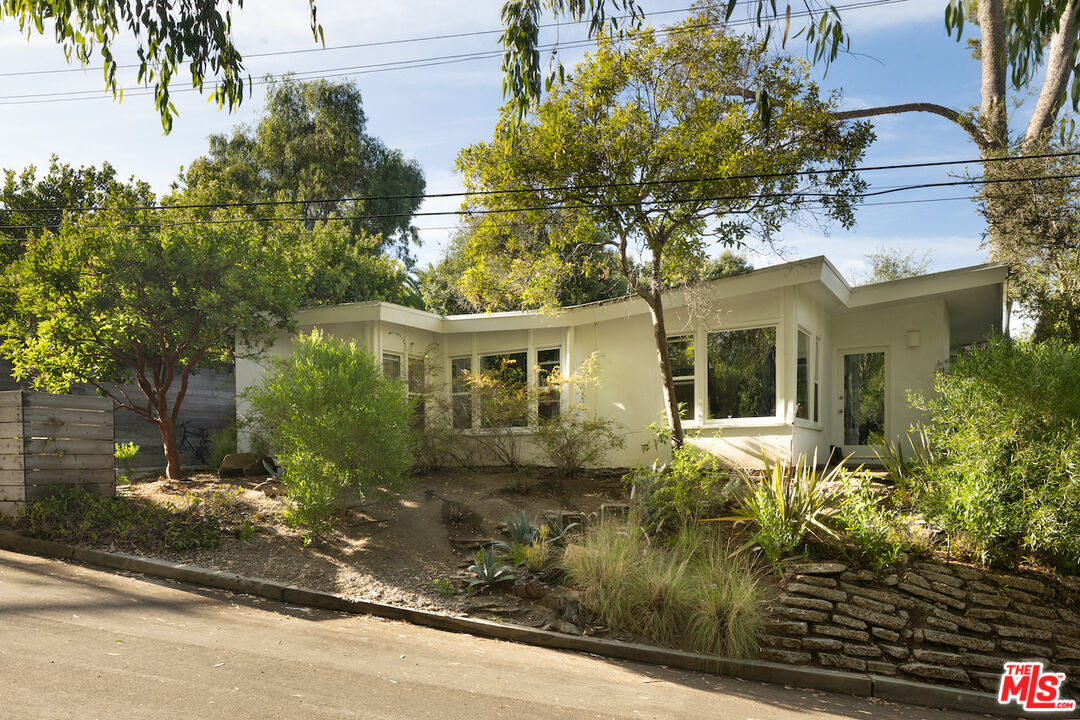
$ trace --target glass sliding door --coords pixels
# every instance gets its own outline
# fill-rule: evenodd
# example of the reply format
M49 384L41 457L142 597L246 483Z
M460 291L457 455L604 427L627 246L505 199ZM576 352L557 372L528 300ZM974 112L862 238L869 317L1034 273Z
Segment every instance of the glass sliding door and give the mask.
M884 351L843 354L843 445L850 446L883 445L885 438L886 395L885 355Z

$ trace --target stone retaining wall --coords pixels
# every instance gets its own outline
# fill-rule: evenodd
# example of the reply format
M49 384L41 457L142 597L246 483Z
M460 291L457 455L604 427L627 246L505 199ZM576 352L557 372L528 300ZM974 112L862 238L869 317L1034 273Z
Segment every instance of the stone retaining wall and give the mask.
M877 674L996 692L1004 662L1018 660L1040 660L1048 670L1065 673L1072 697L1080 697L1080 580L1061 576L1031 577L999 574L954 564L911 562L891 567L879 573L851 569L840 563L804 563L785 564L780 594L774 599L762 642L761 657L768 660Z

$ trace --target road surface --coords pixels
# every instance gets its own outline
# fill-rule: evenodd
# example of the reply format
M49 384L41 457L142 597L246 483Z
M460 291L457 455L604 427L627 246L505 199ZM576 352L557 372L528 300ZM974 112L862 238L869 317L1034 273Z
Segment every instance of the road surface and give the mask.
M444 632L392 621L289 607L281 603L0 551L0 719L76 718L80 720L180 719L437 718L441 720L496 718L651 718L761 720L840 718L903 720L978 717L679 671Z

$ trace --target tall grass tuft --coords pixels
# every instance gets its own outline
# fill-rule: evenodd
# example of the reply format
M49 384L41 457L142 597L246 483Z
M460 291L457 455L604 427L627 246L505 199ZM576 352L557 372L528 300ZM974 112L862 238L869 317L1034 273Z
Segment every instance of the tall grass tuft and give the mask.
M634 633L659 644L702 653L739 657L751 654L757 647L757 635L763 619L762 607L763 593L753 568L742 554L733 554L712 529L694 525L685 526L665 547L655 543L632 520L628 522L609 521L589 530L580 545L569 547L562 560L569 580L581 589L583 604L598 614L602 622L612 629Z

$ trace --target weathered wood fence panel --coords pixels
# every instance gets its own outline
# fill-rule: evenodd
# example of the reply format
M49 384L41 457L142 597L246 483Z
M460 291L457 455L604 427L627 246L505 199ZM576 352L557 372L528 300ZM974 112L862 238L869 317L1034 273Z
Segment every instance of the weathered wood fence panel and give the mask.
M0 391L0 514L13 515L25 502L38 499L58 485L79 485L103 495L112 495L115 491L113 432L113 405L110 399L89 396L52 394L19 390Z
M191 429L207 430L212 433L222 430L235 421L235 379L234 366L230 364L204 369L190 377L189 385L181 410L179 420L187 423ZM132 468L163 468L165 464L160 436L156 427L130 411L119 408L114 414L114 436L117 443L134 442L140 446L139 454L129 463ZM0 357L0 391L17 390L29 390L28 384L17 382L11 375L11 363ZM72 387L73 394L61 397L97 400L96 390L91 386L77 385ZM182 454L182 463L189 465L196 462L194 454L186 450ZM139 398L143 395L136 385L124 388L132 398ZM87 409L71 403L70 409ZM175 387L169 394L175 398ZM0 438L9 436L0 432Z

